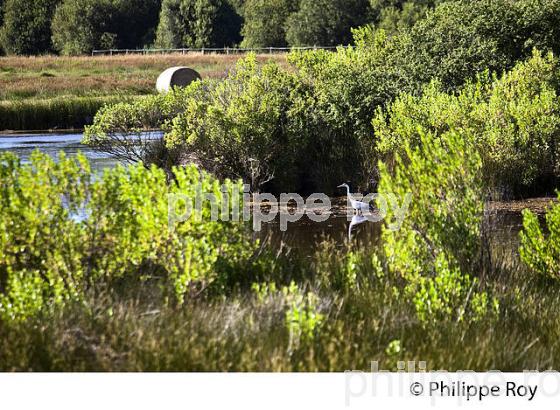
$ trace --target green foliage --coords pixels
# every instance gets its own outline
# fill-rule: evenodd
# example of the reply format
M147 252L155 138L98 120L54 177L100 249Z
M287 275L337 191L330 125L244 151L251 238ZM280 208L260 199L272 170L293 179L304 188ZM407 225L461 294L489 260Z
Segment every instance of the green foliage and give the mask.
M157 17L161 4L161 0L64 0L57 8L52 21L53 42L55 49L65 55L79 55L89 53L94 49L127 48L135 48L144 46L153 41L154 32L157 21Z
M318 308L319 298L313 292L303 293L293 281L289 287L284 287L282 290L283 295L287 302L289 307L286 313L286 324L290 334L290 344L298 345L302 341L306 341L312 339L321 326L325 316L318 312Z
M432 79L439 79L446 90L461 86L465 80L474 78L476 74L487 70L500 72L513 66L516 61L530 56L533 48L560 51L560 0L476 0L474 1L452 1L442 3L424 19L420 20L409 32L401 35L410 39L409 43L399 51L400 66L417 82L426 82Z
M559 177L558 140L560 133L560 101L557 95L559 87L558 60L551 55L543 55L536 51L530 60L520 63L513 69L500 77L481 76L476 83L469 84L456 94L445 94L437 82L426 87L422 96L402 95L391 106L387 116L379 112L374 122L379 150L383 156L401 150L407 144L418 145L422 131L442 135L450 130L475 136L475 144L483 160L486 183L502 192L520 187L529 187L548 177Z
M175 48L188 47L192 48L233 46L240 42L241 18L228 0L163 0L156 40L156 46L162 48Z
M61 156L57 162L44 155L35 153L30 164L24 165L13 155L7 154L0 158L0 198L3 211L0 217L0 314L5 319L23 319L72 301L82 300L88 289L102 285L115 289L122 280L132 278L130 283L160 279L163 287L171 289L170 293L178 303L215 284L226 282L222 276L253 255L254 246L243 223L214 221L211 217L212 203L202 199L201 194L213 194L221 210L225 193L231 194L235 184L225 180L225 190L213 179L192 167L174 169L175 182L169 186L164 171L139 166L126 168L118 167L94 178L84 158L70 159ZM179 221L168 229L170 213L169 195L178 196L194 205L197 200L202 203L187 221Z
M4 154L0 160L0 194L2 210L0 217L0 288L2 292L0 299L0 315L4 318L24 318L34 314L42 308L45 300L50 300L55 304L60 304L76 298L82 292L85 270L81 260L84 244L82 240L84 229L71 218L71 213L79 211L85 200L90 171L89 166L83 157L72 160L61 157L58 163L39 154L34 154L31 160L33 165L22 166L13 154Z
M424 18L429 10L433 7L433 2L406 1L400 5L402 7L391 6L381 9L376 28L382 29L389 35L394 35L405 29L413 27L416 23Z
M538 216L529 210L524 210L523 230L520 235L521 243L519 250L521 259L526 266L533 272L543 276L555 279L560 279L560 206L556 204L546 213L546 230L543 229Z
M282 47L286 46L286 31L285 27L287 19L291 13L297 11L298 2L293 0L246 0L244 7L244 24L242 28L242 34L243 38L242 47L254 48L263 47Z
M369 20L369 0L301 0L299 10L288 17L286 24L287 29L286 36L287 41L290 46L322 46L345 45L352 43L351 28L366 24Z
M393 47L398 47L397 42L389 42L382 31L375 34L369 26L355 32L357 45L355 49L339 50L335 53L320 51L301 52L290 55L290 60L299 70L303 80L311 87L313 100L308 103L307 116L316 144L309 149L308 157L312 157L315 165L309 172L312 181L322 181L316 185L325 192L329 192L329 186L336 186L343 180L351 181L353 187L362 188L375 176L374 170L376 163L375 154L373 148L375 143L371 119L377 108L382 106L401 91L408 90L406 83L401 77L400 70L391 64L392 60Z
M293 171L291 166L298 153L298 149L305 141L299 131L302 129L297 121L299 107L292 102L303 92L296 76L280 69L278 65L272 63L259 67L253 55L240 62L227 79L218 83L198 84L197 88L208 87L208 92L201 98L190 99L186 110L173 121L173 126L166 138L169 147L179 146L203 164L205 168L222 177L240 177L257 189L272 179L282 187L290 187L289 179Z
M402 344L400 340L392 340L387 347L385 351L385 352L388 356L397 357L401 354L402 350Z
M398 198L413 197L409 210L400 230L391 229L389 223L395 216L389 210L382 235L387 265L390 272L403 278L407 283L403 295L413 300L419 320L424 323L449 318L460 320L471 313L468 308L473 299L480 297L473 289L477 281L470 276L481 270L481 229L483 209L483 193L480 175L481 160L472 143L473 136L466 133L445 132L440 135L421 133L419 145L413 147L405 140L402 154L396 154L393 172L380 163L381 178L379 192L385 195L394 194Z
M28 55L46 53L52 50L51 37L51 22L54 11L60 0L6 0L4 6L4 23L0 30L0 42L1 46L7 54Z
M326 317L319 310L319 306L320 298L313 292L306 292L299 287L293 280L289 285L278 289L275 283L253 283L252 290L256 296L259 303L264 306L274 304L279 305L285 312L285 326L289 335L289 343L288 352L298 347L303 343L309 343L316 337Z

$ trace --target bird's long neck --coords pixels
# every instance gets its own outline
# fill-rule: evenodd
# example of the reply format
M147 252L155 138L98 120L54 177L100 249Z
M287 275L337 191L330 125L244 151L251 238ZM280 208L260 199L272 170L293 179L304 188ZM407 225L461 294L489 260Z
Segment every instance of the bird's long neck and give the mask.
M346 188L347 190L347 194L350 199L351 197L351 195L350 188L347 184Z

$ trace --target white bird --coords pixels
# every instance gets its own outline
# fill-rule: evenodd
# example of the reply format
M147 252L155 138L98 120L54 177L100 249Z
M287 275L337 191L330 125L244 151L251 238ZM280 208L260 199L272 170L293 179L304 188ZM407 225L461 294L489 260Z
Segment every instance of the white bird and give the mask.
M364 212L368 213L373 210L373 207L368 203L360 201L355 200L352 196L349 185L345 183L337 187L340 188L346 188L347 192L348 199L352 207L359 215L363 215Z

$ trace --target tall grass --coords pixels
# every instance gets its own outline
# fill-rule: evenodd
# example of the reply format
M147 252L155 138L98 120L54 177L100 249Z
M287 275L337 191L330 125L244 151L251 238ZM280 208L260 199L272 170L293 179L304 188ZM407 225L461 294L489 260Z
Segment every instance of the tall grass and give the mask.
M324 323L314 337L294 345L285 321L285 306L281 294L273 294L263 300L249 290L240 290L227 298L191 300L182 308L170 307L160 299L157 287L148 285L126 296L103 293L93 294L85 305L76 305L28 322L7 324L0 328L0 370L67 371L342 371L350 369L370 370L371 361L379 361L382 369L396 370L398 361L427 361L428 369L469 370L485 371L491 369L506 371L554 369L560 367L560 295L548 282L529 282L522 270L507 271L489 279L484 287L500 300L500 311L475 324L445 320L429 326L419 323L409 300L394 295L402 285L398 278L375 279L371 272L361 271L368 285L351 292L339 292L323 288L317 267L307 266L307 277L299 284L320 295L319 309L325 317Z
M46 99L29 99L0 102L0 130L44 130L56 128L62 129L81 128L85 125L92 123L95 113L103 106L125 101L131 102L138 97L116 96L84 97L61 97Z

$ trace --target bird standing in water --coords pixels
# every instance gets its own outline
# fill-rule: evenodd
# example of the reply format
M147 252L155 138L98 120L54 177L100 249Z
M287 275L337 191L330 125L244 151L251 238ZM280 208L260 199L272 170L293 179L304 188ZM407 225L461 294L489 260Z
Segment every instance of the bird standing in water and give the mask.
M348 184L345 183L337 187L339 188L345 188L347 191L347 196L352 208L359 214L357 215L363 215L364 212L369 212L373 211L373 206L369 203L364 202L355 200L352 196L350 188Z

